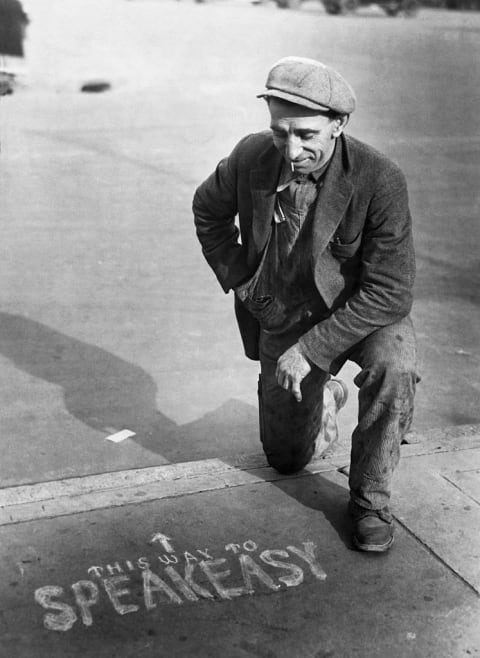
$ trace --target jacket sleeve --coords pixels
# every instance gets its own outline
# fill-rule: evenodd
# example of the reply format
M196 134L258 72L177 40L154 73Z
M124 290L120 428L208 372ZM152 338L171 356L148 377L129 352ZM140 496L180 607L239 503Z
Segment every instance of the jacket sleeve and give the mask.
M415 274L415 266L411 222L406 184L402 173L397 169L385 172L384 184L378 184L368 208L362 243L361 264L359 284L354 293L343 306L337 309L326 319L315 326L300 338L299 343L309 359L323 370L336 374L345 360L345 353L355 345L377 329L392 324L409 314L412 304L412 291Z
M239 241L239 231L235 223L235 218L238 211L238 187L239 165L242 153L242 146L248 136L235 147L230 156L220 161L215 171L197 188L193 201L193 210L197 236L201 244L204 256L217 277L224 291L227 292L248 278L249 272L247 265L245 251Z

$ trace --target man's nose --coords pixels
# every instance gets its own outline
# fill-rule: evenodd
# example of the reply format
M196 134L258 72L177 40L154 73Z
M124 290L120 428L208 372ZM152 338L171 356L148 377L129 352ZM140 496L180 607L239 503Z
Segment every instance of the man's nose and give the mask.
M289 161L295 161L301 153L303 149L301 141L298 137L292 135L287 138L285 149L285 154Z

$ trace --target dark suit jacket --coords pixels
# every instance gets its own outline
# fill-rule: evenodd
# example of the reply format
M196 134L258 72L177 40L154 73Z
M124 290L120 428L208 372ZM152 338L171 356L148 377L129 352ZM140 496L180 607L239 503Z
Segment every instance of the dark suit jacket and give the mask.
M331 314L304 334L299 341L309 359L324 370L336 373L342 362L342 355L373 331L400 320L410 312L415 269L411 225L405 178L396 165L372 148L349 136L343 135L339 138L316 203L312 241L312 277ZM270 131L248 135L236 146L231 155L220 162L216 170L196 191L193 208L197 233L205 256L226 293L252 276L259 262L271 228L277 183L282 165L282 157L273 144ZM258 359L259 325L236 297L236 313L246 353L249 358ZM235 223L238 214L240 235Z

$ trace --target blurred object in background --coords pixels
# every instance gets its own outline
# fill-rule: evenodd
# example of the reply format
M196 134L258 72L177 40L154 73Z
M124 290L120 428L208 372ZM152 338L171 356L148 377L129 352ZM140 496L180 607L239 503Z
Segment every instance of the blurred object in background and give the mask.
M411 17L417 14L419 6L419 0L377 0L376 4L389 16L395 16L399 14ZM343 15L355 12L357 8L372 5L371 0L322 0L326 13L334 15ZM297 9L303 0L275 0L278 7L284 9ZM262 1L260 0L254 0L255 5Z
M463 10L476 11L480 10L480 0L377 0L377 2L372 2L372 0L321 0L327 14L338 15L345 15L355 12L356 9L369 6L373 4L379 7L389 16L394 16L401 15L411 17L416 15L420 7L429 7L444 8L452 10ZM274 0L275 4L282 9L298 9L304 0ZM252 4L262 4L267 0L251 0ZM203 0L195 0L198 2Z
M24 56L24 39L29 19L19 0L0 0L0 95L4 95L13 93L17 74L23 69L20 63Z
M480 0L445 0L445 8L452 10L465 10L476 11L480 10Z
M415 16L418 10L419 6L418 0L378 0L377 4L389 16L396 16L400 14L410 17ZM363 6L367 6L371 4L370 0L323 0L323 2L326 12L330 14L345 14L353 12L359 7Z

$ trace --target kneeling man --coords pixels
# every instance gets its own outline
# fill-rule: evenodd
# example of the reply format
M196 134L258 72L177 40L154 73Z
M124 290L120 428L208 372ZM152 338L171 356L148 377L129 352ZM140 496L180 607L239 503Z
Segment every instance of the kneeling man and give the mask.
M225 292L234 290L236 314L247 357L260 361L261 372L259 380L260 437L269 464L283 474L302 470L316 452L323 451L335 435L333 415L346 401L346 387L335 376L347 360L355 361L362 369L354 380L359 389L359 420L353 435L349 481L354 544L359 550L383 552L393 543L393 525L389 505L392 475L398 463L402 438L411 424L417 375L415 338L410 316L415 267L410 216L405 178L397 166L374 149L344 133L356 101L352 88L337 71L315 60L289 56L276 63L267 75L266 88L259 96L265 98L270 116L270 130L244 137L195 193L193 208L197 233L205 256Z

